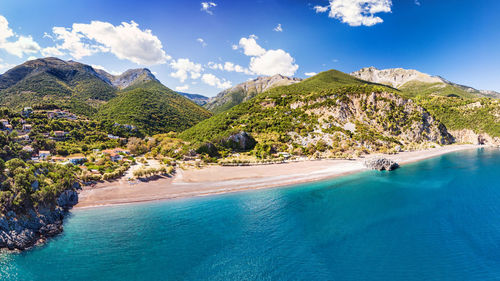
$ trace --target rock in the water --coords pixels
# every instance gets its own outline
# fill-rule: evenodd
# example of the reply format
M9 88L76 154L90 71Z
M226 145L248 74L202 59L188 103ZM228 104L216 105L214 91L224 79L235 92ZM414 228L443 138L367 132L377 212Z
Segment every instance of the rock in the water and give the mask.
M78 203L78 194L76 191L72 190L66 190L58 197L57 202L58 206L59 206L64 209L68 209L72 207Z
M372 159L367 159L364 163L366 167L370 169L382 171L382 170L391 171L397 169L400 165L394 161L384 158L370 158Z

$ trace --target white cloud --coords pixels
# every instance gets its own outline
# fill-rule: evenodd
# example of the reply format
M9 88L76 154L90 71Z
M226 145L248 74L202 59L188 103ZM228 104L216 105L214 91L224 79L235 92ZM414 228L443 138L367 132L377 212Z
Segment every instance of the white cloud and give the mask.
M419 0L415 0L415 4L419 6L421 5L420 1Z
M329 7L330 6L318 6L320 5L314 7L314 8L316 12L317 13L323 13L328 11Z
M237 64L230 62L225 62L223 65L222 63L208 62L207 66L212 69L231 72L244 73L248 75L252 75L253 73L248 69Z
M187 77L190 76L192 80L193 79L199 79L203 70L202 65L200 64L195 63L186 58L180 58L182 59L175 60L170 63L170 66L176 71L171 73L170 76L178 79L182 82L189 78Z
M116 76L122 74L120 73L115 71L111 71L107 69L103 66L101 65L97 65L93 64L90 66L96 70L102 70L108 73Z
M232 85L232 83L231 82L224 79L225 80L222 80L216 77L215 75L211 74L203 74L202 78L201 78L203 82L211 86L214 86L220 89L226 89L231 87Z
M314 76L318 73L314 72L306 72L305 75L308 76Z
M293 76L297 70L299 66L294 63L294 58L288 53L281 49L276 50L269 50L261 56L256 57L252 57L250 63L250 70L254 73L261 75L270 75L281 74L287 76Z
M288 53L281 49L273 50L266 50L256 43L257 36L252 35L247 38L241 38L239 42L239 48L243 49L245 55L252 57L249 66L249 70L251 74L262 75L272 75L279 74L289 76L293 76L299 67L295 62L294 58Z
M217 6L217 4L213 2L212 2L202 2L201 5L201 10L211 15L213 15L212 7L213 8Z
M14 67L16 66L14 64L4 63L2 59L0 57L0 73L3 73L8 70Z
M273 30L277 32L282 32L283 31L282 26L281 24L278 24Z
M0 15L0 49L4 50L8 53L17 57L22 58L26 54L34 54L39 52L41 48L37 42L35 42L31 36L18 35L12 31L7 20L4 16Z
M247 38L241 38L239 42L239 46L243 49L245 55L250 56L258 56L262 55L267 51L259 45L257 44L256 39L258 39L258 37L254 35L251 35Z
M189 85L185 84L187 85L179 86L178 86L174 89L177 91L185 91L189 89Z
M141 30L138 24L133 21L129 23L123 22L119 25L115 26L107 22L93 21L89 24L81 24L77 23L73 24L71 28L57 27L53 28L54 39L63 42L55 47L60 50L68 50L71 55L77 59L100 52L110 52L120 59L125 59L137 64L148 65L163 64L172 58L165 53L161 42L157 36L153 35L150 29Z
M201 47L206 47L207 45L208 44L204 41L205 40L201 38L197 38L197 41L203 46Z
M380 13L387 13L391 12L392 0L329 0L329 5L325 6L314 6L316 13L323 13L329 11L329 17L337 19L352 26L370 26L384 22L381 18L374 15Z
M59 48L53 47L46 47L41 50L41 54L45 57L55 57L62 56L65 54L58 49Z

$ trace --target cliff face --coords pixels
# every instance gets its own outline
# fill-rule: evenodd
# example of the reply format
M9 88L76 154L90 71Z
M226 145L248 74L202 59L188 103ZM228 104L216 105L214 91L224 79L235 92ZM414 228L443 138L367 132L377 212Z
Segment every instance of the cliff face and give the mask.
M416 70L408 70L399 68L380 70L373 67L365 68L357 71L350 74L355 77L367 81L387 85L395 88L399 88L405 84L411 81L415 81L427 83L445 83L445 81L439 77L433 76L420 72Z
M5 248L12 250L24 250L45 242L49 238L55 236L63 231L63 219L69 209L78 203L78 194L73 190L67 190L58 197L56 208L52 209L46 208L31 209L25 214L17 214L12 211L0 217L0 249Z
M481 134L476 133L472 130L468 129L464 129L462 130L456 130L450 131L450 133L454 138L457 143L466 143L484 145L500 145L500 138L496 137L491 137L489 134L485 133L479 133Z
M209 100L207 104L204 107L215 113L219 113L233 107L254 97L258 94L279 86L285 86L297 83L302 79L286 77L278 74L270 77L260 77L256 79L242 83L229 89L225 90L217 95L217 96Z
M374 67L368 67L352 73L351 75L359 79L371 82L390 86L391 87L414 94L422 94L426 95L430 94L455 95L465 97L485 97L500 98L500 94L494 91L482 90L478 90L472 87L451 82L439 76L432 76L428 74L420 72L416 70L399 68L386 69L380 70Z

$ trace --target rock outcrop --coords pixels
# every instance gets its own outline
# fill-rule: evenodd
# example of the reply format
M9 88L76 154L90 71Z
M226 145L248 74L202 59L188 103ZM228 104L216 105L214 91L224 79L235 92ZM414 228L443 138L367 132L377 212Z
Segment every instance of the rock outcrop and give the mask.
M374 170L383 171L383 170L387 171L391 171L397 169L399 166L399 164L389 159L383 158L372 158L365 160L364 165L368 168Z
M226 139L224 140L223 145L238 151L245 151L250 150L254 148L256 143L255 139L246 132L242 131L242 132L237 133L230 136Z
M460 143L467 143L479 145L500 145L500 138L496 137L492 137L488 134L484 133L476 133L473 131L469 129L465 129L461 130L456 130L450 131L451 135L455 138L455 142Z
M78 195L76 191L72 190L65 190L57 199L57 205L54 209L46 208L38 208L37 210L31 209L25 214L16 214L13 210L0 217L0 249L5 248L12 250L25 250L42 243L47 239L56 235L63 231L63 220L68 210L78 203Z

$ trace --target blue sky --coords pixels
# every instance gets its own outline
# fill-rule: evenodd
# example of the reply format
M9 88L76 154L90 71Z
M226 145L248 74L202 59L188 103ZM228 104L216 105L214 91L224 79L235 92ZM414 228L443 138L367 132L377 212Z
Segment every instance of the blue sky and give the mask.
M429 74L442 76L448 80L482 89L500 90L500 22L497 17L500 10L500 0L471 1L457 0L320 0L313 1L283 0L238 1L234 0L187 1L73 0L27 0L19 1L5 0L0 3L0 73L30 58L51 55L78 61L103 68L112 73L118 73L130 68L148 67L164 84L173 89L213 96L224 88L259 76L279 73L290 76L302 77L330 69L352 72L363 67L374 66L381 69L399 67L416 69Z

